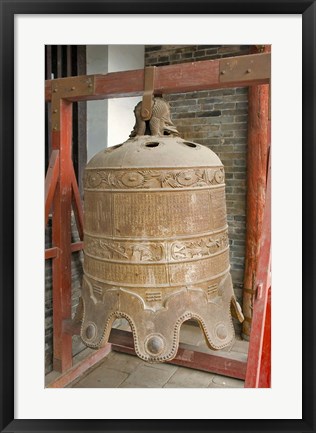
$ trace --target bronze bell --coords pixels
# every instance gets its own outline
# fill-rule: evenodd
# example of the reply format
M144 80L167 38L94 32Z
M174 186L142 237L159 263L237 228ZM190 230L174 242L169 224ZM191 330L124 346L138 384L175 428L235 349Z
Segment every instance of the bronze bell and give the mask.
M234 296L230 272L228 230L226 215L224 168L218 156L205 146L182 139L171 120L169 105L161 98L154 98L151 118L143 121L140 102L135 108L136 124L128 140L122 144L105 149L94 156L86 166L84 182L85 193L84 206L84 274L82 292L84 308L81 336L86 346L98 348L107 343L112 324L116 318L124 317L129 323L133 333L136 354L143 360L152 362L172 360L177 353L180 328L183 322L193 318L198 322L210 347L218 350L230 344L235 336L230 307L239 320L243 320L241 309Z

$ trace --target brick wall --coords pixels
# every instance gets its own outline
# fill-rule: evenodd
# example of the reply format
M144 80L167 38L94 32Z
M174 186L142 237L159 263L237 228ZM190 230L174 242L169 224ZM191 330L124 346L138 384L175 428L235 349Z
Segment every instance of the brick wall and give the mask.
M183 138L203 144L213 150L220 158L225 166L226 182L227 215L229 228L231 270L235 292L241 303L242 297L245 245L246 180L247 117L248 109L248 88L233 88L166 95L162 95L171 105L171 117ZM250 46L189 45L191 46L158 45L145 47L145 66L159 66L172 64L205 60L248 54L250 50Z

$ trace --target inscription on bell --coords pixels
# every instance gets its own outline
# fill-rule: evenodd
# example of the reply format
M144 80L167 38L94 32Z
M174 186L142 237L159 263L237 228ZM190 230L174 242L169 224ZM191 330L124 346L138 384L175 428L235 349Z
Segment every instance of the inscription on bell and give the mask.
M224 188L215 188L217 189L211 190L210 194L212 206L212 213L214 224L214 229L217 229L223 227L226 223L226 211L225 192Z
M188 235L194 233L204 233L212 230L212 220L205 217L211 213L209 192L206 189L201 191L176 191L171 194L164 192L155 192L151 194L142 192L129 194L115 193L113 197L113 214L115 223L114 232L115 236L128 236L133 227L133 237L156 238L169 238L178 235Z
M111 195L105 195L99 192L90 191L89 194L85 194L84 205L84 227L85 231L104 235L112 234L112 228Z
M155 265L152 269L145 265L138 265L115 263L111 263L94 259L93 259L85 255L84 266L84 271L90 276L94 276L99 281L120 284L125 286L132 285L141 285L144 287L152 284L161 285L166 285L168 282L167 271L165 265Z

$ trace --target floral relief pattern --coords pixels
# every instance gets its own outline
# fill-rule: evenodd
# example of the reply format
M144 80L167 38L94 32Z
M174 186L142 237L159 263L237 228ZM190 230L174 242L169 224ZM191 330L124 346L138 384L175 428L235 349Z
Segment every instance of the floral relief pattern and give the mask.
M158 262L163 260L178 261L198 258L207 257L228 247L229 242L227 231L215 237L207 236L194 241L190 240L172 242L170 245L164 245L161 243L153 243L149 244L143 243L127 242L113 241L98 239L86 236L85 241L85 252L100 258L111 260L121 260L138 263L143 262ZM166 251L170 251L169 255Z
M227 247L229 242L227 232L216 239L211 238L213 237L198 239L200 240L192 241L174 242L171 247L171 256L174 260L206 257L211 255Z
M149 245L145 244L127 243L122 243L118 241L110 241L86 237L85 242L85 252L98 257L111 260L126 260L132 262L149 262L162 260L163 256L163 248L161 244L153 244Z
M221 184L225 182L224 169L221 167L215 168L176 170L147 170L129 171L99 170L95 169L91 170L86 170L84 183L86 188L99 189L115 189L138 188L175 188L198 187Z

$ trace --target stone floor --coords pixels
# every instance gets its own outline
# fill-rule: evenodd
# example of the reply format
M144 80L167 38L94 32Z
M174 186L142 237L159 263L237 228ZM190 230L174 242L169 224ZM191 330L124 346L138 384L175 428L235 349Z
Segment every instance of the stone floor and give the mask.
M244 385L244 381L211 373L164 363L153 364L149 364L135 356L117 352L112 352L97 364L87 371L68 386L76 388L242 388ZM205 344L204 337L199 327L184 324L181 329L180 342L197 346L198 350L206 351L210 351ZM248 343L237 338L236 341L228 348L224 352L225 356L235 357L235 359L246 360L248 348ZM119 327L123 329L128 329L125 323Z

